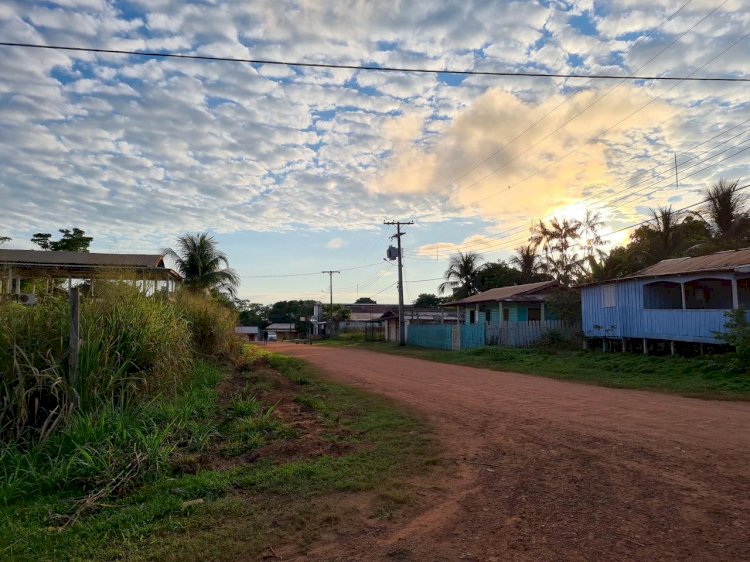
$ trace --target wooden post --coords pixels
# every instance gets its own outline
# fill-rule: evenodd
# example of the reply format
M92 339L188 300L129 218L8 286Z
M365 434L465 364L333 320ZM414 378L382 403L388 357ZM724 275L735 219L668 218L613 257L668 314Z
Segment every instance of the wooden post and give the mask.
M670 350L672 356L676 355L676 342L673 340L671 340L670 343Z
M78 372L78 358L80 346L80 317L79 310L80 300L79 287L71 289L69 293L70 316L69 337L70 342L69 361L69 382L71 387L75 387ZM76 397L76 392L72 394Z
M732 293L733 305L733 309L739 309L738 288L737 279L733 277L731 281Z
M621 342L621 350L623 353L627 351L626 339L622 337Z
M645 338L642 339L643 350L643 354L647 356L648 352L647 339Z

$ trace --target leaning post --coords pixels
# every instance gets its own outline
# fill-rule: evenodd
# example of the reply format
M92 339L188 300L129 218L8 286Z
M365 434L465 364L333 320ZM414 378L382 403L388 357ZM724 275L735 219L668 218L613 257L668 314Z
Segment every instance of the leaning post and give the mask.
M77 377L80 342L80 298L79 287L70 288L69 295L70 314L69 335L69 344L70 348L69 357L69 384L74 389ZM75 402L77 394L74 391L73 395Z

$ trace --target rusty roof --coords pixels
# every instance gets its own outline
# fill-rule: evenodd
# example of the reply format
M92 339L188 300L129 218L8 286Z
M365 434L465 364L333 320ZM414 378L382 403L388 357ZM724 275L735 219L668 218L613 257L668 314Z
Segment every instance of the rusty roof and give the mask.
M524 300L524 298L532 298L532 294L545 289L557 287L560 284L556 281L544 281L542 282L509 286L491 289L478 294L460 300L447 303L442 306L451 306L484 302L493 302L517 300Z
M645 268L629 276L614 280L614 281L637 278L666 276L701 272L732 271L739 267L750 266L750 248L742 248L744 249L724 251L702 256L665 259L651 266Z
M24 266L58 266L63 267L70 266L122 268L165 268L162 254L127 254L89 253L54 251L0 249L0 264L10 264Z

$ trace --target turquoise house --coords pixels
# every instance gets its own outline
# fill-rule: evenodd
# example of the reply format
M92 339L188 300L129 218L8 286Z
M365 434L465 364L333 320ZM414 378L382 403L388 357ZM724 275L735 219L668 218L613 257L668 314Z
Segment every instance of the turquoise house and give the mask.
M496 288L453 302L442 305L446 307L455 307L459 315L466 324L482 324L499 325L503 323L538 323L560 319L553 312L545 307L546 301L559 286L558 281L545 281L534 283Z

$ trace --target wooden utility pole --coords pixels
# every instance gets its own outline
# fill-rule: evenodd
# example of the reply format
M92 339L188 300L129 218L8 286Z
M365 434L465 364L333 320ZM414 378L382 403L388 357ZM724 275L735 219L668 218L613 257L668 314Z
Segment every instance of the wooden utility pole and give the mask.
M69 331L69 383L73 389L76 383L78 367L78 363L80 344L80 300L79 287L69 289L70 320ZM74 390L73 397L78 396Z
M326 270L321 272L329 275L329 293L330 297L329 320L328 325L330 329L328 335L329 337L333 335L333 290L332 277L334 273L340 274L340 271L332 270Z
M404 346L406 341L405 336L404 306L403 297L403 271L401 238L405 233L401 231L401 225L414 225L413 221L406 222L396 221L385 221L384 225L394 225L398 228L396 234L392 235L391 239L397 239L398 280L399 314L399 345Z

